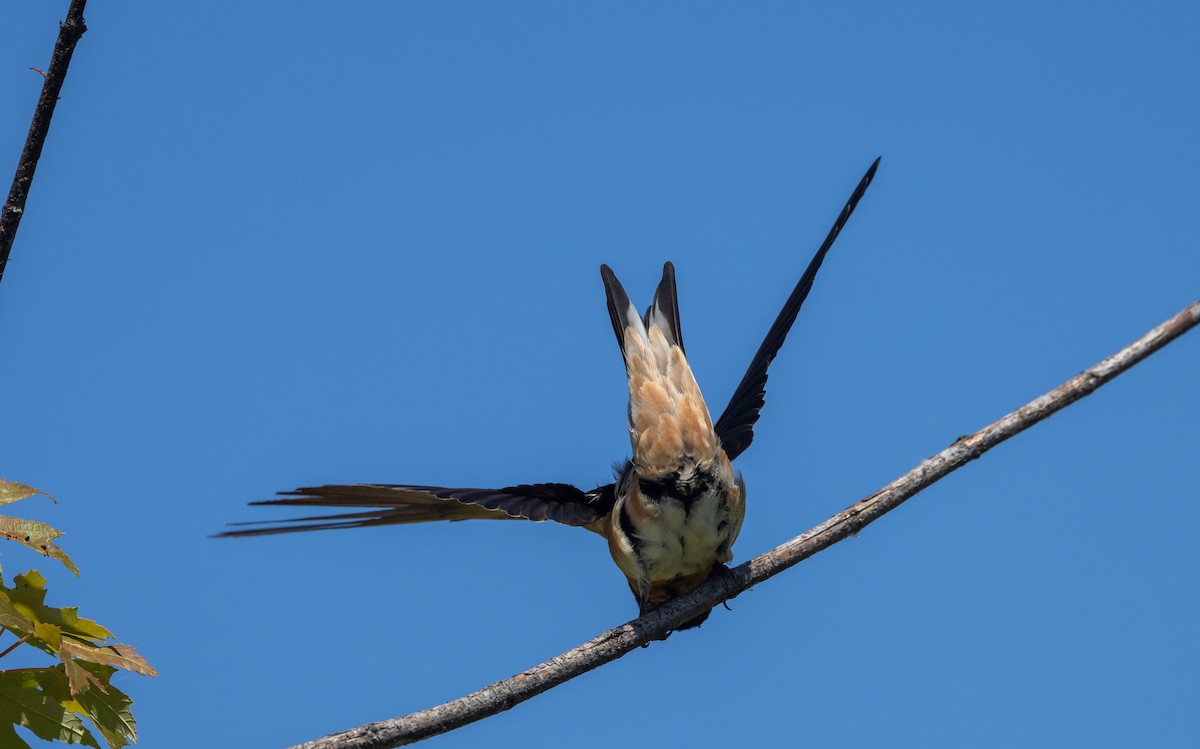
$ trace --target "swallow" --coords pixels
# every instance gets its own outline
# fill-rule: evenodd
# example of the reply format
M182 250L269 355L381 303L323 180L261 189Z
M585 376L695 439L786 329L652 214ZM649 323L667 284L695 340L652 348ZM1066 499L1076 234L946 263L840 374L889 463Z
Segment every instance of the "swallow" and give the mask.
M264 526L224 532L221 537L240 537L317 530L474 519L550 521L584 528L605 538L610 552L644 614L726 572L745 515L746 485L731 463L750 446L765 398L767 371L788 334L826 256L872 180L880 161L876 159L861 179L768 332L723 413L714 424L686 357L680 321L674 266L668 261L648 310L641 315L608 265L600 266L612 326L623 357L629 389L628 426L633 456L617 466L614 482L586 491L565 483L523 484L496 489L384 484L326 485L279 493L282 498L250 503L256 505L339 508L351 511L334 514L234 524ZM679 626L679 630L698 626L708 617L708 611Z

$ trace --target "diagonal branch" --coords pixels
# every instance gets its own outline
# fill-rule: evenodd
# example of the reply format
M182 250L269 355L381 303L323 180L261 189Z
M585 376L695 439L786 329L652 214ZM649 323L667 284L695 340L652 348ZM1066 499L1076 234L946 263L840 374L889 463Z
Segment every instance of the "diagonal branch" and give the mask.
M49 68L44 75L45 81L18 164L10 192L0 214L0 278L2 278L21 218L54 111L76 44L86 31L83 15L86 0L72 0L66 19L62 21Z
M490 685L470 695L413 714L365 725L300 745L292 749L389 749L438 735L508 709L543 692L613 660L655 639L682 623L853 534L924 489L995 446L1084 397L1200 323L1200 301L1195 302L1124 349L972 435L964 437L873 494L790 541L733 569L727 578L712 581L658 609L508 679Z

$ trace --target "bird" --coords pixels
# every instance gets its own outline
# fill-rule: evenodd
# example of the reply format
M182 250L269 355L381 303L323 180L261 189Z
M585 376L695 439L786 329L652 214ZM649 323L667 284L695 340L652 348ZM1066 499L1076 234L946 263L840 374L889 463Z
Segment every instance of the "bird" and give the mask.
M613 482L586 491L567 483L522 484L496 489L384 484L342 484L300 488L251 505L338 508L349 511L281 520L240 522L218 537L243 537L307 531L474 519L549 521L583 528L605 538L612 558L626 580L643 616L718 575L726 574L747 508L745 483L731 463L750 446L765 399L768 368L784 342L826 256L873 179L881 159L876 159L860 180L767 333L721 416L714 423L687 360L681 328L674 265L667 262L649 308L641 315L608 265L600 267L611 323L623 357L629 388L627 416L632 456L617 465ZM682 630L700 626L711 612L706 611L676 628Z

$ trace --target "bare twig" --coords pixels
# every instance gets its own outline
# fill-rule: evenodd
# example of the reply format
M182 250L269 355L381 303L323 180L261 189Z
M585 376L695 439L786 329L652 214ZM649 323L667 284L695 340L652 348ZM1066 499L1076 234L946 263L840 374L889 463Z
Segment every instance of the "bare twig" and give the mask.
M1119 352L973 434L956 440L952 445L878 491L794 539L732 570L727 578L711 581L656 611L611 630L575 648L501 682L497 682L467 696L413 714L366 725L299 745L292 749L389 749L438 735L505 710L632 651L686 621L853 534L924 489L995 446L1089 394L1196 325L1200 320L1199 300Z
M0 652L0 659L7 655L24 642L31 636L27 634L19 639L8 647L2 652Z
M83 15L86 0L72 0L66 19L60 25L60 30L47 73L32 68L43 75L45 81L18 164L10 192L0 214L0 280L2 278L22 215L36 168L75 46L86 30Z

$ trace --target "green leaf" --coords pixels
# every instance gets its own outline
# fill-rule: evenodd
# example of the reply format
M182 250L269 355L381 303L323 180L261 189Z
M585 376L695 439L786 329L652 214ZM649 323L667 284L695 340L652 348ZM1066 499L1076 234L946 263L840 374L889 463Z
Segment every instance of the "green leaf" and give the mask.
M52 501L57 502L52 496L44 492L20 483L6 481L0 478L0 505L8 504L37 494L41 494L51 499Z
M6 588L0 582L0 626L14 633L19 637L23 637L27 635L32 635L37 623L17 609L9 598L10 589Z
M48 645L53 651L57 652L61 649L62 639L62 629L56 625L45 622L38 622L34 628L34 636Z
M45 579L35 570L16 577L12 590L0 584L0 626L23 638L30 645L60 658L70 695L79 695L89 688L104 689L87 667L92 664L126 669L146 676L157 676L155 669L130 646L112 643L112 633L95 622L79 616L76 608L54 608L45 606Z
M86 715L86 710L82 704L78 702L70 687L69 681L64 675L63 664L53 667L33 670L38 684L45 695L57 701L66 709L79 715ZM89 673L90 678L96 678Z
M37 622L43 622L56 625L60 628L63 634L90 641L100 641L112 638L112 633L94 621L79 616L77 607L55 608L45 606L43 602L45 597L45 579L34 569L22 575L17 575L14 581L14 587L8 590L7 597L13 608L22 615Z
M88 708L84 707L72 694L66 678L62 673L62 665L47 669L40 669L32 670L37 681L37 685L42 688L42 693L51 699L58 701L62 708L77 715L88 715ZM100 749L95 737L84 727L84 732L88 733L81 743Z
M99 749L99 744L75 713L64 707L61 702L42 691L39 687L38 675L49 669L19 669L0 672L0 718L9 723L28 727L38 738L74 743L81 743Z
M81 666L88 671L103 685L104 689L88 689L78 697L78 701L84 706L87 716L102 735L109 746L115 749L137 741L136 724L131 711L132 700L108 681L116 669L98 664L82 663Z
M7 749L32 749L15 731L13 725L0 719L0 747L4 747Z
M87 689L77 696L70 692L61 666L44 670L37 675L38 681L45 693L59 700L64 707L89 719L112 749L118 749L136 741L136 724L130 709L132 700L109 682L116 669L98 664L79 662L80 667L88 672L90 677L101 689Z
M77 567L61 548L54 543L54 539L63 536L62 532L45 523L8 516L0 515L0 536L20 543L44 555L58 560L78 577L79 571Z

